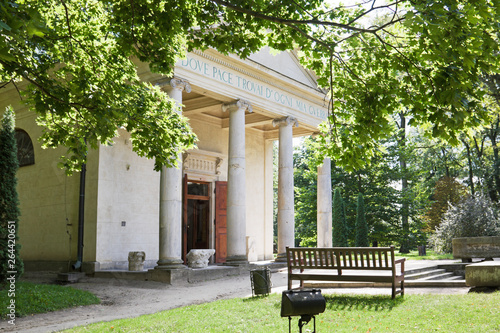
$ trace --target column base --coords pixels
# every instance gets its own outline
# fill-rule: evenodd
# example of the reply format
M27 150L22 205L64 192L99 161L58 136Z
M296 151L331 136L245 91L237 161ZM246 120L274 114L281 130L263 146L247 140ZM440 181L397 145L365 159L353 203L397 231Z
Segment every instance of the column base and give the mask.
M287 257L286 253L279 253L275 259L274 261L277 262L287 262Z
M157 262L157 266L154 267L154 269L161 270L182 269L187 269L187 265L186 267L181 259L161 259Z
M224 265L233 266L246 266L250 263L249 262L246 256L233 256L229 257L226 257L226 261L224 264Z

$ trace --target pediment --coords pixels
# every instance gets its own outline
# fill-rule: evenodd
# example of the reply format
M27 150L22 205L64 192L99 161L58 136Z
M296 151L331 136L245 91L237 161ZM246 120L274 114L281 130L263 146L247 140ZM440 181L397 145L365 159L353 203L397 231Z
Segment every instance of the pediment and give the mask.
M300 65L298 58L295 52L291 51L273 51L268 47L264 47L262 50L251 55L248 59L282 75L301 83L313 89L317 89L317 84L313 73L307 70Z

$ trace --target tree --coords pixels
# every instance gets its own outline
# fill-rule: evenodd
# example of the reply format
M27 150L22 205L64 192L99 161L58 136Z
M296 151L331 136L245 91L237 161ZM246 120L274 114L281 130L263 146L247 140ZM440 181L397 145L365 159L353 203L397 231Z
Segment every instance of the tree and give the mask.
M45 131L42 138L47 146L67 145L69 151L63 162L68 169L76 169L84 162L86 150L111 141L116 134L116 128L123 126L132 134L134 149L139 155L157 159L155 167L174 163L176 148L182 150L192 147L194 139L185 119L175 113L175 104L156 87L138 80L136 68L131 59L147 62L153 72L171 76L173 66L188 50L213 47L224 54L234 53L244 58L266 45L278 50L300 49L300 62L318 75L318 84L331 89L330 119L321 130L327 135L318 137L325 151L339 164L357 170L375 154L379 139L389 137L395 130L389 119L406 105L411 125L427 128L429 133L456 144L464 129L476 126L489 117L481 107L484 85L478 84L483 76L498 73L499 61L498 25L500 6L497 1L426 0L422 1L398 0L380 5L374 0L336 7L319 0L238 1L222 0L151 1L147 0L27 0L20 2L1 0L0 35L0 81L15 85L21 79L29 83L25 99L38 114Z
M310 144L311 140L303 141L302 145L296 147L294 151L294 169L295 213L295 236L300 242L300 246L316 246L317 242L317 169L312 161L313 158Z
M475 196L469 196L456 205L452 205L448 211L444 215L442 223L437 227L435 235L431 239L434 247L438 252L452 253L452 239L460 237L471 237L496 236L500 236L500 222L497 212L491 199L486 195L479 193Z
M360 192L358 195L357 203L356 226L356 232L355 247L365 247L369 246L368 235L368 229L366 221L364 203L363 196Z
M347 232L345 220L345 211L343 202L339 187L334 191L333 206L333 216L332 227L333 231L332 240L332 245L335 247L344 247L348 246L347 237Z
M428 231L435 231L440 224L444 215L447 211L450 205L457 205L466 195L465 186L459 183L453 178L444 176L436 184L432 198L432 202L430 208L425 215Z
M20 250L20 245L18 241L18 225L20 212L18 206L18 202L16 173L18 168L17 151L15 135L15 126L14 113L12 109L8 108L5 112L2 119L0 130L0 284L7 283L7 278L13 275L17 277L21 276L24 270L24 266L19 254Z

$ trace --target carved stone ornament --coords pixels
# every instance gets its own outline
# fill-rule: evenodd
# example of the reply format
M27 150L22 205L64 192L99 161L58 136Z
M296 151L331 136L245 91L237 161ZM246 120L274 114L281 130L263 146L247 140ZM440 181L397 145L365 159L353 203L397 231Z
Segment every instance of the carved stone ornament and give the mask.
M253 110L250 102L246 100L240 99L239 99L234 102L222 104L222 110L223 112L230 111L236 111L242 109L244 109L251 113Z
M192 92L191 91L191 86L189 82L190 81L176 77L174 77L170 79L170 86L175 89L180 89L185 91L188 93Z
M195 149L188 152L183 153L183 169L187 172L194 174L201 174L206 175L213 176L221 174L220 168L224 158L217 153Z
M142 271L144 268L144 263L146 256L144 251L132 251L134 252L129 252L128 256L129 266L129 271Z
M296 118L290 116L286 116L288 117L277 118L273 120L273 126L287 126L291 124L293 126L298 127L298 122Z
M215 249L193 249L185 256L187 257L188 265L189 268L204 268L208 267L208 263L211 256L215 253Z

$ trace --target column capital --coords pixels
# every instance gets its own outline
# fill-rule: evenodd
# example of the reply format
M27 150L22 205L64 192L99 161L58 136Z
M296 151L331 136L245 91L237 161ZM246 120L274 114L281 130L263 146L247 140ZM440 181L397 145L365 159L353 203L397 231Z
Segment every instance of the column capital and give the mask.
M297 127L298 127L298 121L295 117L289 116L287 116L285 117L273 119L272 124L273 122L273 126L280 126L278 127L291 125Z
M176 76L165 78L164 78L157 81L155 84L161 88L172 89L177 89L181 91L185 90L188 93L192 92L191 91L191 86L188 80L180 78Z
M223 112L230 111L237 111L241 109L247 110L251 113L253 110L250 102L246 100L240 99L237 100L233 102L222 104L222 110Z
M170 86L174 89L184 90L188 93L192 92L191 91L191 86L188 80L186 80L175 76L171 78L169 82Z

